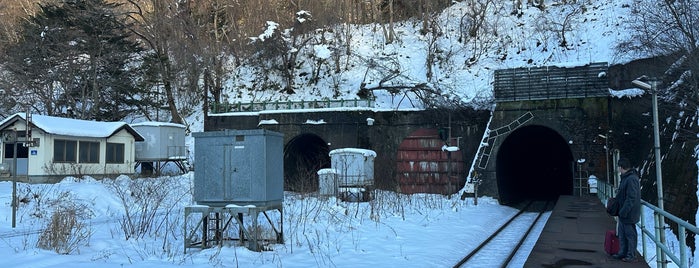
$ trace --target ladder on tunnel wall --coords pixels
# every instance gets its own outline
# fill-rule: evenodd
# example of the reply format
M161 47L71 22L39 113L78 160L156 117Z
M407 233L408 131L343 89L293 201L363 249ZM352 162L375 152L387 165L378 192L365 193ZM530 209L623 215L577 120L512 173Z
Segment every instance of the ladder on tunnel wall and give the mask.
M488 136L484 137L484 138L479 149L477 157L478 161L478 168L483 169L487 167L495 142L498 136L504 135L516 129L527 122L533 119L533 114L529 111L528 111L510 123L506 125L493 130L488 133Z

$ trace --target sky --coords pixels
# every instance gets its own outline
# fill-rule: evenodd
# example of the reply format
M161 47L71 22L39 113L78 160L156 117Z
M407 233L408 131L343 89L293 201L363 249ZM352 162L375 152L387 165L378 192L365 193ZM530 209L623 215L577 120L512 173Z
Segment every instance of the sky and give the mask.
M272 245L270 251L254 252L240 246L229 245L202 250L193 249L183 252L182 224L185 206L194 205L191 194L193 176L192 172L183 175L135 180L125 176L101 180L68 177L58 184L17 184L18 196L22 199L17 214L17 226L12 229L12 182L0 182L0 267L11 267L319 267L451 267L486 234L500 226L516 210L500 204L492 197L479 197L477 206L472 198L461 200L453 196L423 194L401 195L391 192L379 192L373 202L345 202L335 199L285 192L283 204L285 243ZM374 31L372 26L353 26L352 50L358 57L347 60L359 67L324 79L306 90L284 97L293 100L326 99L335 93L328 89L339 88L344 98L352 98L363 81L369 86L377 86L382 75L367 71L366 62L358 58L374 58L381 64L392 62L401 67L402 75L392 82L403 84L427 82L443 91L444 96L468 102L492 98L492 73L494 69L530 66L575 66L591 62L624 63L631 55L619 55L612 50L614 44L625 37L620 24L629 11L624 5L632 0L614 1L591 0L586 12L572 16L573 25L574 31L565 33L570 47L559 47L555 29L536 31L544 25L553 25L575 11L574 6L550 5L545 13L535 8L526 8L522 17L510 16L507 8L497 22L501 37L493 44L475 43L465 46L457 41L454 32L466 7L464 1L456 3L440 15L444 32L452 38L439 39L438 44L451 55L434 69L435 79L427 81L425 63L425 39L411 23L398 23L396 30L401 33L399 42L387 44L381 40L381 31ZM67 255L37 247L43 230L47 227L54 212L63 209L74 210L83 231ZM377 103L374 109L420 109L425 107L407 97L376 90ZM141 235L127 237L124 217L140 211L153 212L151 229ZM254 91L237 96L231 93L226 95L231 102L268 100L275 97L276 91ZM227 89L254 83L245 79L254 69L240 67L235 71L238 78L228 80ZM202 114L193 114L186 119L192 132L203 131ZM328 48L315 46L303 57L328 58ZM634 97L640 93L636 88L610 93L618 97ZM471 264L475 267L492 267L490 260ZM518 268L526 258L525 254L514 257ZM478 62L464 64L477 53ZM186 140L191 149L194 143L190 135ZM530 250L534 241L527 241L524 246ZM504 6L511 1L495 1ZM273 22L263 34L273 30ZM281 216L273 213L272 218L276 220ZM542 224L533 232L541 232ZM469 49L481 45L482 49Z

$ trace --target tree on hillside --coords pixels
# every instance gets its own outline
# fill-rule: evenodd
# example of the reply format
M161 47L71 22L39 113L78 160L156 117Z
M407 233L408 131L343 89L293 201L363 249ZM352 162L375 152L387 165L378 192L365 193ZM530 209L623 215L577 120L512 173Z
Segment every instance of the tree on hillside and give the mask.
M699 22L699 7L694 0L655 0L637 2L631 7L634 15L627 27L630 34L630 39L617 45L617 51L625 53L631 52L640 55L660 56L667 55L679 55L679 60L673 63L672 68L665 73L665 86L673 92L666 92L666 97L672 103L679 103L682 108L695 111L698 106L697 100L699 96Z
M263 32L253 39L260 51L256 63L263 66L267 65L272 70L278 71L285 83L284 85L277 85L281 87L280 92L288 94L294 94L295 83L296 71L302 63L297 61L298 55L302 51L316 39L315 34L296 34L296 31L303 31L307 24L311 23L312 17L310 13L303 11L296 12L296 23L294 27L285 29L279 29L280 25L276 22L268 21L267 26Z
M187 1L165 0L129 0L131 12L130 17L136 26L131 29L149 48L142 67L146 75L141 86L162 93L163 98L157 100L168 111L171 122L186 124L182 115L190 114L203 99L205 114L208 109L209 101L216 103L222 101L223 84L229 73L227 62L231 57L235 58L233 47L235 29L232 25L235 18L230 14L236 4L223 0ZM159 120L158 108L143 107L142 112L145 117L151 120Z
M3 19L0 22L0 52L3 48L20 40L20 30L19 23L36 14L39 9L39 3L47 4L56 2L59 0L16 0L12 1L0 1L0 15Z
M176 28L175 14L177 11L172 9L176 6L173 1L165 0L137 1L130 0L132 10L129 14L129 18L134 22L135 27L130 28L143 42L147 44L148 52L145 56L141 67L146 75L140 85L141 88L162 89L165 99L166 106L171 116L171 122L178 123L183 123L183 119L178 110L175 101L174 88L178 73L171 57L172 46L175 42ZM142 111L147 118L151 119L147 107L143 107Z
M74 118L105 120L121 120L131 112L131 102L138 101L133 96L138 96L133 84L134 79L130 70L135 55L140 52L139 46L128 39L127 25L121 24L119 14L115 12L118 5L108 3L103 0L75 0L40 6L39 12L21 25L21 40L7 48L6 70L10 76L7 80L10 94L21 108L32 107L33 111L55 115L66 114Z
M699 44L699 25L696 24L699 19L699 7L694 0L654 0L648 1L636 2L632 9L632 14L628 28L630 35L630 40L619 45L619 49L628 49L653 55L666 54L674 53L680 51L687 53L695 50Z
M185 55L187 50L197 51L191 58L177 57L184 60L181 64L187 64L192 67L187 69L192 79L189 83L190 89L196 92L203 100L204 115L208 114L209 101L219 104L223 101L224 83L237 66L237 57L234 53L233 41L234 29L229 26L233 23L232 10L232 2L225 0L211 0L203 2L190 2L183 6L190 18L180 20L187 23L182 26L185 32L189 33L190 38L183 39L185 46L179 46L181 52L174 55ZM201 88L197 85L202 81ZM196 101L201 98L191 98Z

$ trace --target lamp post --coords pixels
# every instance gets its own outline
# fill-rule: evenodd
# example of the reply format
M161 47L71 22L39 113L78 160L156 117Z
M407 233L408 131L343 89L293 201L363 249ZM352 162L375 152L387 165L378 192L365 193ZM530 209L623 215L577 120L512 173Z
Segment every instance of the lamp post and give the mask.
M608 136L600 134L598 134L598 136L605 139L605 158L606 174L605 176L607 184L609 184L610 183L609 174L610 173L609 168L609 151Z
M658 81L654 79L648 82L640 81L644 76L632 81L633 84L646 91L650 91L652 95L653 126L655 167L656 174L657 196L657 204L658 208L664 211L662 175L660 149L659 132L658 112L657 95L657 89ZM665 244L664 217L661 213L659 216L659 224L658 228L660 228L659 236L661 244ZM660 250L659 255L658 262L661 267L667 267L666 256Z
M586 160L583 158L577 160L578 170L579 175L578 180L578 190L579 196L582 196L582 183L583 179L582 174L582 165Z

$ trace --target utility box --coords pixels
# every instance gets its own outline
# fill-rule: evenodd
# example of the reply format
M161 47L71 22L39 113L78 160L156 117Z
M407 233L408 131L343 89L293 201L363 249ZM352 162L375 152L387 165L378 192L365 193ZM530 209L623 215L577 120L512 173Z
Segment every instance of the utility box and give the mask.
M135 161L160 161L186 159L187 154L185 140L185 133L186 127L180 124L159 122L143 122L129 125L145 138L143 142L135 142Z
M194 200L197 204L218 207L229 205L243 205L266 206L281 204L283 197L283 134L261 129L253 130L230 130L193 133L195 140L195 164L197 168L194 174Z
M338 173L335 169L325 168L317 171L318 176L319 180L319 196L337 196L338 192Z
M331 158L331 167L339 174L338 179L338 187L355 187L372 186L374 183L374 160L376 156L375 151L365 149L353 148L342 148L330 151L329 154Z

